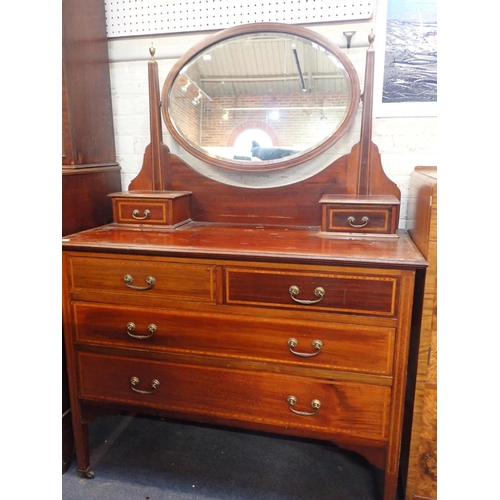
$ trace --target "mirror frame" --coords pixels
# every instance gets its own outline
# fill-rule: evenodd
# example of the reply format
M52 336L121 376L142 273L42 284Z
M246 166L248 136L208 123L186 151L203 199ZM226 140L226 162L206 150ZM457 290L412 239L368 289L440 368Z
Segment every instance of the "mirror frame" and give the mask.
M160 104L163 118L169 132L179 145L195 157L209 164L226 169L251 172L261 172L285 169L299 165L316 157L328 149L340 139L349 128L356 115L361 99L359 79L356 70L347 56L332 42L327 38L308 29L297 26L279 23L263 22L227 28L208 37L201 42L195 45L182 56L171 69L164 83L162 91ZM304 153L280 160L253 162L227 159L211 156L189 143L178 131L169 116L168 107L173 86L182 69L198 55L212 46L230 38L247 34L254 34L261 32L276 32L304 38L320 45L334 55L343 65L348 75L351 91L351 97L344 120L333 134Z

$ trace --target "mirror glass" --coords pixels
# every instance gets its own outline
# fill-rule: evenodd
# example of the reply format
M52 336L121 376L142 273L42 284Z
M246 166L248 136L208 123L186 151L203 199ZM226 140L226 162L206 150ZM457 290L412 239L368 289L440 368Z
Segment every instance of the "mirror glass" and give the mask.
M345 131L355 115L359 99L359 84L356 73L350 62L336 46L305 29L286 25L283 31L260 31L253 25L250 33L245 27L233 31L244 33L229 36L205 46L184 58L174 67L165 84L162 97L164 118L170 131L182 146L196 156L210 163L223 167L241 170L270 170L288 167L315 156L337 141Z

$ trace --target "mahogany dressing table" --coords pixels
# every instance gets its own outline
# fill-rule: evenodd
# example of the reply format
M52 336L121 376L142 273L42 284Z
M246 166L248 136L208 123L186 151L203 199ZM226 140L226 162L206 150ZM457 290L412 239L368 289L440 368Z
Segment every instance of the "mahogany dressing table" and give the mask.
M154 50L149 67L151 140L145 152L143 167L126 192L112 193L114 223L68 236L63 243L63 307L73 423L79 473L94 478L89 458L88 424L101 414L128 411L329 441L359 453L385 472L383 500L395 500L397 485L407 363L415 283L427 264L406 232L398 230L400 191L383 171L379 152L371 137L374 48L370 38L362 100L356 72L347 57L326 38L305 29L270 22L226 29L190 50L172 69L160 94ZM323 102L332 94L345 98L340 122L325 115L331 106L321 105L314 111L336 125L318 141L297 146L299 151L278 159L256 161L203 147L189 126L192 109L205 100L205 105L226 97L208 82L217 80L204 65L228 54L242 43L247 51L278 46L289 58L289 77L281 79L283 95L293 94L294 99L321 92ZM229 178L283 176L319 159L348 130L362 101L361 136L350 152L298 181L252 188L196 170L201 163ZM162 142L162 115L172 136L187 155L174 155ZM260 79L251 68L245 80L272 84L272 68L266 67ZM309 85L323 65L327 66L315 87ZM306 129L317 128L311 121Z

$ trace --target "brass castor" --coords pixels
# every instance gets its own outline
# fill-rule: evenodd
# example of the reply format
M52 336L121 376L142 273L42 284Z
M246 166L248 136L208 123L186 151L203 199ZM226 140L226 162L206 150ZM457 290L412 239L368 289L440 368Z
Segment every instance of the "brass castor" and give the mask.
M85 478L89 479L93 479L95 478L95 474L94 471L90 470L90 468L89 468L85 470L79 470L78 472Z

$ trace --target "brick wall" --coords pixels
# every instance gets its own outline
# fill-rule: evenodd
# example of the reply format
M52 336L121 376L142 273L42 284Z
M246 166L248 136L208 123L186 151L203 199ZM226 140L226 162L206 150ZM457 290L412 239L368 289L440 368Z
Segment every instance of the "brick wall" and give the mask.
M201 138L202 147L221 146L232 146L238 134L247 128L253 128L256 123L264 125L257 127L262 128L274 138L273 146L287 147L299 149L306 149L319 142L331 133L335 125L340 123L345 111L341 109L312 110L295 108L320 107L339 107L347 102L345 96L302 95L280 96L272 95L249 95L238 98L236 107L233 97L221 97L203 101L202 115L203 119L203 134ZM228 120L223 119L224 109L233 107L244 108L252 108L247 110L241 109L229 111L229 116ZM273 119L269 112L273 109L278 109L280 115L278 119Z

